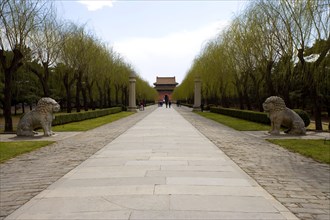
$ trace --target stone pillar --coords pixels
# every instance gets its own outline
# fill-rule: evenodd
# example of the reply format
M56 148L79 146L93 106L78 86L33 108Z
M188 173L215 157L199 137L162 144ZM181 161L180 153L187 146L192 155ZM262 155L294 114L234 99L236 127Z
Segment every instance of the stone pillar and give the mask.
M133 112L137 112L136 101L136 90L135 88L136 78L134 74L132 74L129 78L129 105L127 110Z
M201 109L201 81L200 77L196 77L194 81L194 103L193 107L194 111L200 111Z

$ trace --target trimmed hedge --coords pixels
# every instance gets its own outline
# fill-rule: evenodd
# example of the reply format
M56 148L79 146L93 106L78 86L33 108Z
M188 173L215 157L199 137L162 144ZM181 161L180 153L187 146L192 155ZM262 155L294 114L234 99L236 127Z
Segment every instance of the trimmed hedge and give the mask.
M265 112L258 112L246 110L233 109L229 108L214 107L210 107L210 112L226 115L242 119L259 123L267 124L269 125L270 124L270 120ZM304 122L306 127L310 124L310 120L308 115L305 111L298 109L294 109L295 112L302 118Z
M269 125L270 124L270 120L267 115L267 113L262 112L258 112L246 110L232 109L231 108L211 107L210 110L210 112L226 115L242 119L259 123L267 124Z
M85 120L99 117L111 114L114 114L122 111L122 108L120 107L112 107L114 108L95 110L85 112L73 113L61 113L57 115L55 115L55 119L53 120L52 125L59 125L68 123L73 122Z
M299 109L293 109L293 111L295 111L303 120L305 124L305 127L308 127L310 123L310 119L308 113L306 111Z
M180 105L185 106L191 108L193 108L193 104L184 103L180 103Z

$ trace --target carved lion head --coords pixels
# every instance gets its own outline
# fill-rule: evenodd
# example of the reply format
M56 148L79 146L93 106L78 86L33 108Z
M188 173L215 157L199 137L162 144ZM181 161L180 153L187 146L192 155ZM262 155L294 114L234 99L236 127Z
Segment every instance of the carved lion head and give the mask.
M37 104L36 110L40 112L46 112L50 113L57 112L60 110L60 105L53 99L48 97L44 97L40 99Z
M263 108L265 112L276 111L280 111L285 109L286 107L284 100L280 97L276 96L271 96L267 98L263 104Z

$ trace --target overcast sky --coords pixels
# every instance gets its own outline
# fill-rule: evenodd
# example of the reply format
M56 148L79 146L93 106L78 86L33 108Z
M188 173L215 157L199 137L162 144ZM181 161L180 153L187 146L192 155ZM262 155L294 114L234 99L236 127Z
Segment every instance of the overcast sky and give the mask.
M246 7L247 2L242 0L238 1L229 0L207 1L198 0L190 1L165 0L161 1L155 0L144 1L130 0L112 1L108 0L98 1L94 0L88 1L66 1L56 1L57 10L60 17L70 20L78 24L87 24L87 29L92 30L98 38L107 43L124 58L126 62L130 63L139 75L151 85L155 82L157 76L175 76L178 83L182 81L193 61L207 41L215 37L232 19L236 15Z

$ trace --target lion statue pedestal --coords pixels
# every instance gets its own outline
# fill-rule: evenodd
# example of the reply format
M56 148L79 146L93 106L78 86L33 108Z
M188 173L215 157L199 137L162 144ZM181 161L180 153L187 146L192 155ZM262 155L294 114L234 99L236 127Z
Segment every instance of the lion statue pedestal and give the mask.
M33 130L41 126L44 131L44 136L50 136L54 134L51 129L52 123L54 117L53 113L59 111L60 109L60 105L53 99L48 97L44 97L39 100L35 109L25 114L20 120L17 127L17 136L33 136L38 133Z
M305 124L301 117L295 112L292 110L286 107L285 103L283 99L277 96L272 96L267 98L263 104L263 108L265 112L268 112L268 117L270 118L271 124L271 130L269 133L274 135L278 135L280 134L280 130L281 124L289 129L285 132L293 135L305 135L306 133Z

